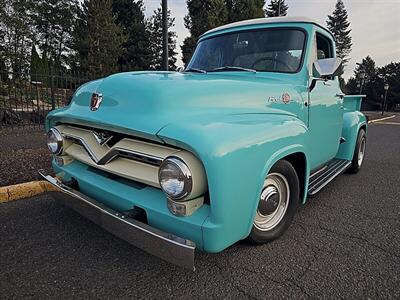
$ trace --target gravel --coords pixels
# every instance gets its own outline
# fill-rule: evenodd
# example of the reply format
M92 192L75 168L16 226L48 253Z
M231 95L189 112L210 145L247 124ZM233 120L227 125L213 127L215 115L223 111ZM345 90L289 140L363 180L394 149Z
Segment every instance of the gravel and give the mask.
M42 168L51 173L51 155L48 150L46 144L46 138L43 130L35 129L16 130L0 131L0 186L5 186L36 180L38 179L37 170Z

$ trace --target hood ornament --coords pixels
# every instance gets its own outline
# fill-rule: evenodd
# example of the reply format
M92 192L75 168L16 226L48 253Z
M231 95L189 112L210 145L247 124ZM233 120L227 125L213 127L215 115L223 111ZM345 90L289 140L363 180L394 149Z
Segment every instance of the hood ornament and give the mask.
M107 143L113 137L110 133L106 132L96 131L92 131L92 133L96 140L100 145L103 145Z
M103 95L99 93L93 93L91 99L90 105L90 109L93 111L96 111L99 107L102 102L103 98Z

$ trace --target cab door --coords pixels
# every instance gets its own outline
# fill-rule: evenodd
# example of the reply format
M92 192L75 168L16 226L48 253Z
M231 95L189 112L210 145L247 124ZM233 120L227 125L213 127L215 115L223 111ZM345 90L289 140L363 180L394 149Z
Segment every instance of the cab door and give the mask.
M336 156L340 143L343 120L343 95L340 88L338 76L324 80L314 80L315 86L309 92L309 125L310 149L312 161L311 162L311 169L314 169L324 164ZM315 54L315 59L335 58L333 43L331 38L317 32L315 36L314 48Z

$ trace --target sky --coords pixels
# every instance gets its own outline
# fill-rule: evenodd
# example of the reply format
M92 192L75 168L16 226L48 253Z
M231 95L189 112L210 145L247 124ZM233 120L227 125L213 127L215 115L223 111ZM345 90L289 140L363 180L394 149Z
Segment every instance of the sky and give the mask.
M362 59L369 55L373 58L378 66L382 66L392 62L400 62L400 0L343 0L348 13L352 31L353 46L350 55L350 60L345 70L344 78L348 79L352 75L357 62L361 62ZM306 16L314 19L324 26L326 23L327 15L331 14L335 6L336 0L285 0L289 7L288 16ZM168 0L168 7L175 18L175 25L174 29L177 34L178 66L182 66L180 46L185 38L189 33L185 27L183 18L187 13L186 0ZM146 16L150 16L156 8L160 6L161 0L144 0L146 8Z

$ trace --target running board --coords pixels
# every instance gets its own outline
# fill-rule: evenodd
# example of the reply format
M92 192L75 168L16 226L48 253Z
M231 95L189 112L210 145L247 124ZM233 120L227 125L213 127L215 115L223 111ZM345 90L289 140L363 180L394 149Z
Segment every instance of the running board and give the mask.
M308 193L308 197L312 197L316 194L335 178L344 172L351 165L351 161L338 159L333 159L324 167L315 173L311 174L309 181Z

